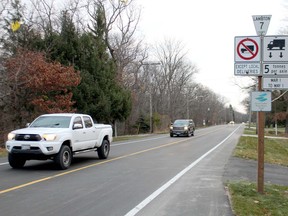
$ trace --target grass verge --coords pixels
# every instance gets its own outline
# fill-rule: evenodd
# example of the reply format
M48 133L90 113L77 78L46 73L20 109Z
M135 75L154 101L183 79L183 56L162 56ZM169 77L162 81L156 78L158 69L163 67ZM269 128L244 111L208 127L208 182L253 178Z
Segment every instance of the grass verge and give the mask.
M284 216L288 215L288 186L285 186L269 184L264 184L264 194L259 194L257 191L257 185L253 182L229 182L227 185L234 214L238 216ZM284 166L288 166L288 139L277 139L265 138L264 143L265 147L264 152L264 158L266 163L276 164ZM258 140L257 135L256 137L242 136L239 141L233 153L234 156L249 159L257 160L258 154L257 150ZM244 134L248 134L255 135L255 130L245 129Z
M131 135L121 136L113 137L113 141L127 141L131 140L140 139L146 136L145 134L141 135Z
M278 164L279 165L288 166L288 139L275 139L265 138L264 141L265 148L264 151L264 158L266 163ZM233 156L249 159L257 160L258 154L257 150L258 142L258 138L254 137L242 136L239 140L238 144L236 147L234 153L233 151Z
M265 185L265 195L259 194L256 189L257 187L256 183L246 182L239 182L237 183L229 183L228 186L232 204L232 208L235 215L240 216L284 216L288 215L288 186L270 185Z

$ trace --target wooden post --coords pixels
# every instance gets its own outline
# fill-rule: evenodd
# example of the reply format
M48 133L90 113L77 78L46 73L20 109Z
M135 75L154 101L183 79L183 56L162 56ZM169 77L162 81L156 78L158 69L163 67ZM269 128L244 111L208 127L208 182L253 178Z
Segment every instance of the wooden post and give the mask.
M258 114L258 179L257 177L258 185L257 184L258 193L264 194L264 132L265 120L265 116L264 112L259 111ZM262 78L260 75L258 78L258 90L261 91L262 91Z

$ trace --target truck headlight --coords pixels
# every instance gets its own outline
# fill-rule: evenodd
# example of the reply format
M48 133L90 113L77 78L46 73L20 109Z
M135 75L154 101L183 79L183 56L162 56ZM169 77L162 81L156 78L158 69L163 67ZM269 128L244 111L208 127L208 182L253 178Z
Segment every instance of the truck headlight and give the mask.
M8 136L8 140L14 140L16 135L17 134L11 133L9 133Z
M188 126L184 126L184 130L188 130Z
M47 141L54 141L56 138L57 137L56 134L43 134L43 138Z

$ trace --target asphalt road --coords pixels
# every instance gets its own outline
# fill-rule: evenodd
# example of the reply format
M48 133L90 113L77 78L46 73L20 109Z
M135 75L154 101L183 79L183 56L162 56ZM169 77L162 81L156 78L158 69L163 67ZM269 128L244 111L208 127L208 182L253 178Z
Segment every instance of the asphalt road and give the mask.
M121 142L114 142L111 147L111 151L108 160L99 160L96 153L89 153L76 156L70 168L64 171L58 170L51 161L28 161L23 169L11 169L6 158L0 158L0 215L7 216L56 216L115 216L133 215L158 216L184 216L188 215L207 216L233 215L231 211L227 195L222 180L225 165L228 161L230 155L243 131L244 125L222 125L196 130L194 137L171 137L167 134L148 136L133 141Z

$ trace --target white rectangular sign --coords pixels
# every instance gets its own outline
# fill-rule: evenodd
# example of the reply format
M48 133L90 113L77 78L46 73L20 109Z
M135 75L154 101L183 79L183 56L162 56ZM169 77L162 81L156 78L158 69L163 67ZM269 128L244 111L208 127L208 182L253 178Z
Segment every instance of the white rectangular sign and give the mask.
M236 63L241 62L259 62L260 60L260 47L260 37L252 36L237 36L239 37L235 37L234 41L235 49L235 54L234 59Z
M288 37L287 35L285 36L268 36L264 37L263 42L263 60L264 64L266 62L287 62L288 56Z
M271 92L267 92L261 91L263 92L252 92L251 95L251 111L271 111Z
M288 77L288 62L286 63L265 63L261 66L263 66L263 76L268 75L281 75L279 76L283 75Z
M283 90L288 89L288 78L282 78L278 77L273 78L269 77L270 78L266 77L263 77L263 84L262 88L265 89L270 90L268 89L272 90L276 90L275 89L279 90Z
M234 67L234 75L245 76L259 76L261 72L260 69L260 63L236 63Z

